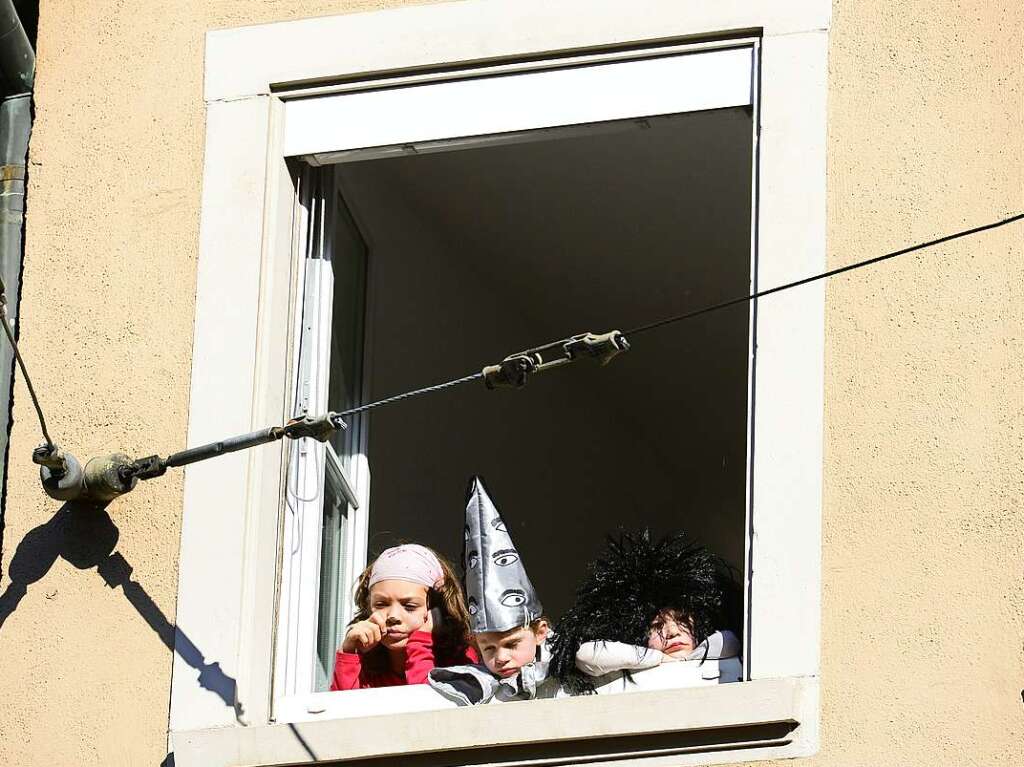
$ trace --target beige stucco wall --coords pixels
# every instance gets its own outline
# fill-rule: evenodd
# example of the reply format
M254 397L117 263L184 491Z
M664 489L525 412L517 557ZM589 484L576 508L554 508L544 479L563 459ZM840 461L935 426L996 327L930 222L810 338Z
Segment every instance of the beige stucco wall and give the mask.
M1024 571L1024 412L1024 226L1017 225L834 281L828 287L825 469L822 754L809 762L824 765L1024 764ZM375 2L201 0L145 1L44 0L41 10L35 129L31 146L22 342L56 439L82 457L118 448L134 456L182 447L186 425L203 141L203 33L214 28L382 7ZM830 62L829 265L836 265L1024 210L1024 84L1021 72L1024 12L1015 2L928 0L894 3L875 0L835 4ZM110 506L120 557L108 558L111 545L84 552L67 549L57 505L41 495L28 457L39 436L21 380L16 385L0 601L0 764L157 765L165 756L170 655L159 634L173 622L181 493L180 472L148 484ZM96 565L113 581L128 563L139 589L109 588Z
M1010 765L1024 763L1024 506L1024 299L1024 224L1018 224L829 282L827 291L826 348L822 754L816 765ZM1015 2L915 0L911 2L835 2L830 52L828 247L831 267L1024 211L1024 10Z

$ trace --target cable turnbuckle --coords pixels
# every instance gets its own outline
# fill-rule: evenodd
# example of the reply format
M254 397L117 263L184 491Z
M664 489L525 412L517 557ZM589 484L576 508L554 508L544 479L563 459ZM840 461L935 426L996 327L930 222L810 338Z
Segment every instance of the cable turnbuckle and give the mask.
M614 330L603 334L584 333L510 355L497 364L484 367L482 372L485 385L490 389L501 387L522 387L530 375L574 362L580 359L592 359L604 366L619 354L629 350L630 344L620 331Z
M155 455L135 460L119 468L119 475L125 480L132 478L143 480L162 476L171 467L179 467L286 438L293 439L312 438L324 443L335 431L348 428L338 413L330 412L320 416L305 415L294 419L282 426L271 427L254 432L195 447L171 455L166 458Z

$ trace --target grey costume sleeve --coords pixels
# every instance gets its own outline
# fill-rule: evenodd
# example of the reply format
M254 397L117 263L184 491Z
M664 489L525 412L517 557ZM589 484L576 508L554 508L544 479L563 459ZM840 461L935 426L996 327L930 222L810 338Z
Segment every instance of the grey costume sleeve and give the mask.
M578 669L588 676L601 676L612 672L625 670L634 671L650 668L660 664L664 656L659 650L614 641L593 641L582 644L576 654L575 662Z
M712 633L687 656L687 660L714 660L740 656L740 643L738 638L732 631L724 630Z

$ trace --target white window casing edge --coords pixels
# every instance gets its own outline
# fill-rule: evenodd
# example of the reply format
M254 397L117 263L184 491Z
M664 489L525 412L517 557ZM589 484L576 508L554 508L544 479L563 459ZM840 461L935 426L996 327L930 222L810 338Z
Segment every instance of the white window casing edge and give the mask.
M263 242L262 213L265 203L271 98L263 97L208 107L192 369L188 445L197 445L253 430L254 418L263 414L254 412L257 349L262 346L257 334ZM172 730L236 723L232 698L243 699L238 688L242 596L257 586L243 565L252 538L246 516L251 461L266 459L263 451L243 451L194 465L185 475L176 621L201 654L202 671L176 651L172 671L170 726ZM226 300L225 291L230 291L233 300Z
M186 473L179 580L178 624L200 655L174 659L170 722L177 764L270 764L285 725L269 725L281 458L281 449L266 447L190 467ZM284 104L278 97L255 96L208 103L190 420L189 446L280 422L284 399L282 368L268 363L287 355L292 265L279 254L291 252L291 182L282 154ZM753 651L749 660L754 683L720 686L700 693L731 698L755 684L793 682L799 740L781 749L787 755L814 752L817 742L820 600L821 408L823 381L823 289L809 286L759 302L752 539L751 543ZM824 268L826 32L763 38L760 179L758 226L758 287L763 289ZM487 32L495 37L525 35L537 51L572 48L572 24L533 28L531 19ZM412 31L378 48L381 62L363 61L367 72L399 67L403 50L413 60L434 42L426 28L419 43ZM611 3L594 3L587 35L604 23L608 45L620 40ZM294 69L320 55L300 38L284 36L280 52L288 50ZM466 48L451 60L470 60L484 30L471 27L442 45ZM612 704L625 731L642 731L647 713ZM726 3L732 9L745 6L745 27L773 28L756 3ZM223 35L269 34L275 26L294 31L291 23L215 33L208 38L212 52ZM502 717L531 722L534 703L502 708ZM370 719L297 725L318 733ZM245 67L210 56L207 72ZM247 763L214 756L223 749L252 756ZM681 24L664 3L662 12L666 30ZM784 755L771 749L744 752L744 759ZM467 2L421 9L473 8L490 3ZM356 16L315 21L332 25ZM198 756L195 743L214 750ZM403 12L381 12L393 21ZM310 80L320 65L309 64Z
M818 674L820 649L821 526L824 372L824 284L819 282L757 301L753 444L753 468L750 579L750 651L746 664L751 678ZM805 33L762 42L757 243L757 290L762 290L825 271L825 177L827 34Z
M606 48L762 30L764 37L828 29L832 4L826 0L795 0L767 5L750 0L720 0L714 3L680 3L676 0L558 0L487 0L416 6L213 31L207 34L205 93L207 102L269 94L274 86L328 81L387 72L544 55L594 48Z

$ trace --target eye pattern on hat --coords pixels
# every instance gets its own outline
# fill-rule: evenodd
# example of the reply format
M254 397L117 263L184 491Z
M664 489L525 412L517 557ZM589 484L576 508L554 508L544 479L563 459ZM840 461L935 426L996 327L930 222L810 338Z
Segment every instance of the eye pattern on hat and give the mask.
M469 531L469 538L462 549L467 602L473 628L478 633L505 631L525 625L542 614L542 606L524 568L524 554L519 551L512 540L511 531L515 524L509 525L488 494L482 480L478 476L470 479L466 497L465 524Z
M491 555L494 563L502 568L513 564L520 559L518 552L513 548L507 548L496 551Z
M521 589L507 589L500 595L499 600L502 605L508 607L515 607L523 605L527 601L525 591Z

